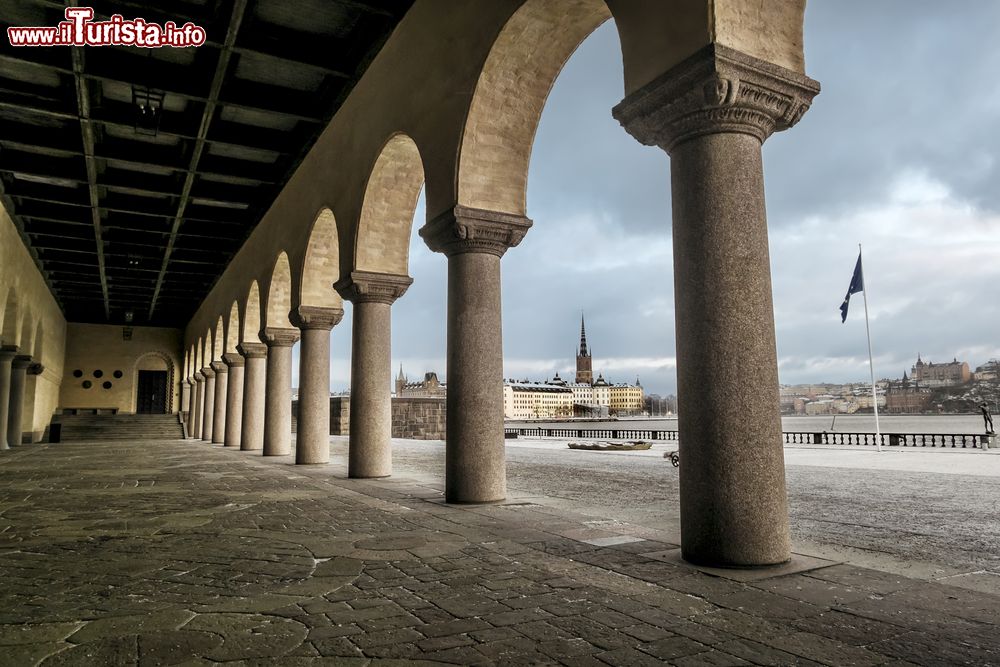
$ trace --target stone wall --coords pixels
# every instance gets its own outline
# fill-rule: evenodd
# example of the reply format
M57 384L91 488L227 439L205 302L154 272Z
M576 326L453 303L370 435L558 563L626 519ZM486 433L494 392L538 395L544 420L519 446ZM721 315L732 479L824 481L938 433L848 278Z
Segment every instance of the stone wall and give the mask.
M399 438L430 440L444 440L446 429L446 400L442 398L392 398L392 437ZM350 411L350 398L337 396L330 398L330 435L349 435ZM296 429L297 401L292 401L293 433Z
M61 388L59 406L63 408L115 408L121 413L134 413L136 409L136 382L139 370L163 370L168 372L168 387L170 394L166 406L167 413L177 413L179 408L181 333L179 329L131 326L131 333L125 336L122 326L69 323L67 327L67 337L65 357L65 371Z

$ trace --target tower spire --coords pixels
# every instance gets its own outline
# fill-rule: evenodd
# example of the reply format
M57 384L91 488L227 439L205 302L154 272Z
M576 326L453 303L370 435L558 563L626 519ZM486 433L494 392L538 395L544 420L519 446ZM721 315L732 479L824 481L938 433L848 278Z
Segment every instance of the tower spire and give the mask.
M576 382L583 384L592 385L593 381L592 368L592 360L591 351L587 343L584 316L581 311L580 344L576 359Z
M581 325L580 348L579 356L584 357L590 356L587 343L585 328L585 322L583 313L581 313Z

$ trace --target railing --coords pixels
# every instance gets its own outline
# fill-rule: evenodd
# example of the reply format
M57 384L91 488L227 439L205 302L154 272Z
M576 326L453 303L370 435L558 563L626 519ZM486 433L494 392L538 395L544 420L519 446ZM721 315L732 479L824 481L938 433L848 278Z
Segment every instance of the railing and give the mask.
M783 437L784 444L813 444L875 446L879 444L887 446L974 448L990 442L990 436L978 434L937 434L881 433L877 444L875 433L843 432L784 432ZM506 427L505 438L529 437L661 441L678 441L678 431L674 430L610 429L528 428Z
M941 434L881 433L878 437L873 433L831 432L785 432L783 435L785 444L820 444L874 446L878 444L885 446L939 447L964 448L970 447L974 448L989 441L990 436L978 434Z
M677 431L622 429L577 429L555 428L518 428L510 427L505 429L505 437L509 438L524 437L546 437L565 438L627 440L658 440L662 441L677 440Z

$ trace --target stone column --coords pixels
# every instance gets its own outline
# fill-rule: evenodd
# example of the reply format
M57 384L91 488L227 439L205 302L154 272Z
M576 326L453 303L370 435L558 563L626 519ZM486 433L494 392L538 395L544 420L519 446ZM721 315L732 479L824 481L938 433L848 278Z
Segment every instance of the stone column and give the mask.
M222 361L213 361L211 365L215 375L214 414L211 441L216 444L222 444L224 440L227 416L227 410L228 366Z
M190 427L191 381L190 379L184 379L181 384L181 398L180 411L183 422Z
M258 451L263 449L265 412L266 364L267 348L263 343L245 342L237 346L238 351L245 361L242 418L242 428L240 436L240 449L244 451Z
M28 367L32 365L32 358L27 355L18 355L12 360L11 367L9 401L7 430L6 431L8 445L12 447L22 445L23 408L25 393L26 376Z
M5 450L9 448L7 440L8 415L10 398L12 362L18 351L18 346L4 345L0 347L0 450Z
M245 360L239 353L225 353L222 358L228 369L228 382L226 394L226 414L225 429L223 441L226 447L239 447L241 436L243 409L244 375Z
M204 377L200 371L195 371L193 378L195 383L194 394L194 404L192 407L192 419L188 434L190 439L200 439L201 435L201 427L203 414L204 390Z
M298 329L269 327L260 332L260 339L268 347L267 362L263 450L263 456L281 456L291 454L291 348L299 338Z
M392 471L391 428L391 306L407 289L412 282L412 277L355 271L334 285L344 299L353 302L351 397L349 460L349 476L353 478L374 478L390 476Z
M501 327L501 285L500 260L507 249L520 243L532 223L527 217L457 206L423 226L420 233L431 250L444 253L448 258L447 377L446 501L451 502L487 502L503 500L506 495L505 449L503 429L503 355Z
M201 432L200 439L207 442L211 442L214 422L215 382L215 373L210 366L206 366L201 371L205 379L203 391L204 395L203 403L204 403Z
M296 464L320 464L329 462L330 412L329 370L330 356L330 331L343 318L343 309L301 306L290 313L290 321L301 331L300 362L296 445Z
M642 143L662 147L671 158L680 460L680 499L683 557L692 562L715 566L750 567L783 563L791 558L778 392L778 381L761 152L762 142L774 132L789 128L801 118L819 88L817 83L802 75L718 45L707 47L624 100L613 115Z

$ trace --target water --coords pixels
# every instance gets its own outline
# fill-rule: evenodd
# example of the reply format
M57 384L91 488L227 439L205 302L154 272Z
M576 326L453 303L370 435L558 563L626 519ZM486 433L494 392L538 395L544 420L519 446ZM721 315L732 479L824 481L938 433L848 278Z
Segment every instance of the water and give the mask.
M938 433L957 434L976 434L984 432L982 416L967 413L966 415L882 415L879 420L882 433L905 433L928 434ZM784 432L815 432L830 431L864 433L875 433L874 415L837 415L835 423L832 415L818 416L782 416L782 426ZM622 429L649 430L677 430L677 418L656 418L652 419L631 419L615 421L576 421L572 422L512 421L507 422L508 427L535 428Z

